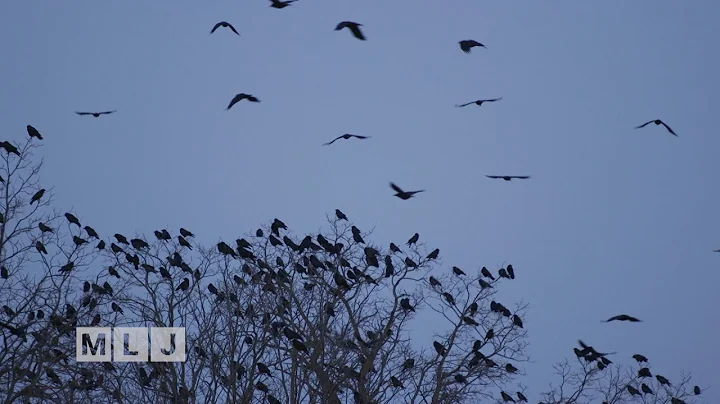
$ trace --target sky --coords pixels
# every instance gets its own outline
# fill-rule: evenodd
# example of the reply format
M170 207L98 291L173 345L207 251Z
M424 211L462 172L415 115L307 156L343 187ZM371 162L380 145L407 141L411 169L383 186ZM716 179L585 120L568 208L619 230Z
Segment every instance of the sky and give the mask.
M720 102L717 17L720 3L708 0L511 1L394 1L302 0L282 10L270 8L268 1L73 1L9 1L0 11L0 132L5 140L24 140L29 123L44 135L42 183L54 187L56 208L74 211L101 233L150 233L157 228L189 228L206 244L234 238L278 216L296 233L317 231L338 207L379 243L406 241L416 230L429 248L440 248L444 265L468 269L512 263L518 278L501 290L499 301L527 301L531 363L523 366L532 398L550 382L551 364L571 355L578 337L603 351L618 351L618 359L640 352L651 359L654 370L671 378L690 370L697 384L708 387L720 379L717 350L720 259L720 190L717 186L719 139L714 121ZM360 22L368 41L357 41L348 31L332 31L343 19ZM428 190L407 202L392 197L389 180L407 189ZM634 131L635 126L660 117L680 135L676 138L655 125ZM243 102L226 111L229 100L239 92L254 94L262 103ZM646 320L637 324L599 322L622 312ZM320 145L344 133L363 134L371 139L340 141L327 148ZM485 178L485 174L532 175L530 180L507 182ZM487 45L464 55L457 42L472 38ZM503 96L502 102L455 109L454 104ZM98 119L76 116L73 111L118 110ZM209 35L215 22L230 21L242 36L223 28ZM706 392L706 403L720 402L720 385ZM419 343L431 344L431 328L418 331Z

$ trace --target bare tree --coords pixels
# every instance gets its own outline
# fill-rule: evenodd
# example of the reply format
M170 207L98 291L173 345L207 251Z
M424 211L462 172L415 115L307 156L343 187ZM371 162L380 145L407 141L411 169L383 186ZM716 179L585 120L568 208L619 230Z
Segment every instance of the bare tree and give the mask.
M43 190L38 179L42 163L33 161L33 153L38 147L29 139L19 146L12 145L1 153L0 186L0 303L2 310L0 317L0 396L4 402L28 401L30 397L47 398L61 394L57 373L69 360L74 349L74 325L89 316L91 301L80 301L78 278L93 258L83 242L73 236L80 233L77 225L66 225L67 220L50 209L52 190Z
M344 220L330 219L328 231L295 239L277 218L270 225L232 243L219 242L213 249L202 249L189 235L172 235L166 230L155 230L155 240L145 246L141 235L130 240L122 235L107 241L110 246L107 256L116 275L100 274L115 283L113 301L125 311L102 319L109 325L185 326L187 331L188 360L184 363L145 369L145 364L114 364L117 379L106 378L105 389L131 401L150 400L245 403L265 400L290 403L361 402L417 402L454 403L492 394L490 386L511 382L516 364L524 362L525 336L519 314L514 323L509 309L491 300L499 281L476 276L436 275L431 285L429 275L436 267L439 251L428 253L414 242L403 248L384 249L364 241L368 235ZM408 332L418 310L426 304L447 319L447 330L428 343L428 349L418 350Z
M642 403L647 404L669 404L696 403L695 398L700 395L703 389L691 385L691 376L685 373L669 374L661 370L652 369L647 358L640 354L634 354L629 363L617 364L609 359L610 354L599 356L597 351L591 352L575 348L576 361L566 360L554 365L555 375L559 378L559 382L550 385L548 392L542 394L543 404L581 404L599 402L610 404Z
M323 231L296 236L279 219L234 241L203 248L189 231L154 230L153 236L112 234L102 237L75 216L51 210L51 190L43 191L37 179L42 162L32 163L36 146L29 140L14 153L2 153L0 248L0 306L0 399L7 403L35 402L280 403L474 403L482 400L520 402L528 395L518 384L526 356L527 338L523 322L526 304L505 305L496 300L496 290L515 279L514 267L464 269L442 264L439 250L428 251L417 233L405 242L381 247L337 210ZM562 382L544 395L546 403L588 403L601 399L609 403L690 403L689 377L681 376L668 385L657 375L638 374L639 369L620 368L596 350L575 350L579 362L573 368L568 361L556 367ZM149 362L88 363L75 361L75 326L186 327L187 361L171 363ZM438 326L432 337L422 341L411 333L431 321ZM632 396L630 386L641 393Z

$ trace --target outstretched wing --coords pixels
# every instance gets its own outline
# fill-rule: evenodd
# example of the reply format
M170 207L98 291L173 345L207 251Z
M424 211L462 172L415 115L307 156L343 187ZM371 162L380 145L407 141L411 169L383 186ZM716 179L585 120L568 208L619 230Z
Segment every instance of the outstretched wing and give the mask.
M398 193L404 193L404 192L401 188L394 184L395 183L390 182L390 187L395 191Z
M457 104L454 106L459 107L465 107L467 106L475 103L475 101L471 101L473 102L469 102L464 104Z
M531 177L529 176L510 176L510 178L519 179L528 179Z
M370 136L358 135L351 135L351 137L354 137L360 139L366 139L370 138Z
M78 115L92 115L92 113L90 112L80 112L76 111L75 113Z
M227 110L231 109L233 105L240 101L246 97L246 94L242 93L234 96L233 98L230 102L226 109Z
M667 125L667 124L662 121L661 120L661 124L673 135L677 137L679 136Z
M330 145L332 144L339 139L343 137L342 135L337 137L331 141L327 143L322 144L324 145Z
M219 22L215 24L210 33L211 34L215 32L218 28L222 26L222 22Z
M502 176L488 175L486 175L487 178L496 179L503 178Z
M720 253L720 249L717 249L713 250L713 252L715 252Z
M482 100L482 102L495 102L503 99L503 97L499 97L499 98L492 99Z
M111 110L113 111L108 111L98 112L98 114L102 115L107 114L111 114L117 111L118 110Z
M350 28L351 31L356 38L362 40L366 40L366 38L361 31L358 25L359 24L353 24Z
M655 121L653 120L651 120L639 126L635 127L635 129L643 128L644 127L653 122Z
M236 35L240 36L240 35L236 29L235 29L233 25L228 23L227 25Z

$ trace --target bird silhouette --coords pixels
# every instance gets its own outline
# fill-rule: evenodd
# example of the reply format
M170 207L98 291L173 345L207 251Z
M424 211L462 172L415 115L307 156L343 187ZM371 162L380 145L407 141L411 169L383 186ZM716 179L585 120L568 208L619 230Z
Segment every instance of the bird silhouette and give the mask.
M358 135L350 134L346 134L339 136L331 141L323 144L325 146L333 144L336 140L343 139L347 140L352 138L363 139L367 139L371 137L369 136Z
M233 25L225 21L223 21L216 23L209 34L213 34L218 28L223 27L229 28L231 30L237 35L240 36L240 35L237 31L233 26Z
M425 190L409 191L404 191L399 187L393 183L391 181L390 183L390 187L397 193L393 196L396 196L401 199L406 200L411 198L416 194L421 192L425 192Z
M665 123L662 120L658 119L654 119L656 120L651 120L643 124L636 127L634 128L637 129L643 128L646 126L651 123L653 123L656 125L661 125L665 127L668 132L677 137L679 136Z
M464 104L456 104L455 106L460 108L465 107L469 105L474 104L478 106L480 106L484 103L489 102L495 102L503 99L503 97L498 97L500 98L490 99L482 99L474 101L469 102Z
M44 194L46 190L45 189L41 189L35 193L31 198L30 205L34 204L33 203L37 202L41 199Z
M513 179L528 179L531 177L529 176L504 176L490 175L486 175L487 178L496 179L502 179L506 181L510 181Z
M245 99L250 102L259 103L260 101L259 99L252 95L244 93L240 93L236 95L235 95L227 107L226 110L230 110L235 104Z
M474 47L481 47L485 48L487 47L483 44L474 40L461 40L460 42L459 40L459 45L462 51L466 53L470 53L471 49Z
M621 314L621 315L614 316L602 322L620 321L637 322L641 322L643 321L639 319L625 314Z
M292 3L298 0L270 0L272 4L271 3L270 7L278 9L282 9L291 5L291 3Z
M37 129L30 125L27 125L26 128L29 136L32 138L34 137L40 140L44 140L42 136Z
M344 28L348 28L352 33L354 37L360 40L366 40L366 38L361 31L359 27L363 25L358 23L350 21L343 21L336 25L335 31L342 30Z
M75 113L78 115L82 116L87 115L91 115L96 118L100 117L102 115L108 115L116 112L118 110L110 110L112 111L94 112L80 112L76 111Z

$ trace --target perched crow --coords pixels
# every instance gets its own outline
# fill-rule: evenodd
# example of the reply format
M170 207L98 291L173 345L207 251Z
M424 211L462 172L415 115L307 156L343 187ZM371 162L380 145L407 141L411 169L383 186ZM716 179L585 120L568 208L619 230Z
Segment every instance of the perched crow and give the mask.
M370 136L366 136L350 134L345 134L340 136L339 136L331 141L323 144L324 146L333 144L336 140L343 139L347 140L353 138L362 139L366 139L370 138Z
M38 202L41 199L45 192L45 189L41 189L35 193L32 197L30 203L31 206L34 202Z
M31 138L34 137L35 137L40 140L44 140L42 136L37 129L30 125L27 125L26 127L28 134Z
M223 21L216 23L209 34L213 34L219 27L223 27L230 28L236 35L240 36L240 35L234 27L229 23L225 21Z
M486 177L493 179L502 179L506 181L510 181L513 179L528 179L531 177L529 176L502 176L490 175L486 175Z
M338 31L344 28L348 28L352 32L353 36L360 40L366 40L366 38L361 31L359 27L363 25L361 24L350 21L343 21L336 26L335 31Z
M457 104L454 106L459 107L465 107L472 104L479 106L486 102L495 102L503 99L503 97L498 97L500 98L490 99L485 99L473 101L463 104Z
M486 48L486 46L485 45L474 40L460 40L459 43L461 50L466 53L470 53L471 49L478 46L481 47Z
M390 183L390 187L397 193L394 195L403 200L406 200L412 198L416 193L425 192L425 190L409 191L404 191L399 187L393 183L391 181Z
M654 119L656 120L651 120L639 126L635 127L635 129L639 129L644 127L651 123L653 123L656 125L662 125L666 128L668 132L677 137L679 136L666 124L661 120L659 119Z
M91 115L96 118L97 118L101 115L106 115L111 114L117 111L118 110L111 110L113 111L93 112L80 112L76 111L75 113L82 116L85 115Z
M252 95L244 93L240 93L236 95L235 95L227 107L226 110L230 110L232 106L241 101L245 99L246 99L250 102L259 103L260 101L259 99Z

